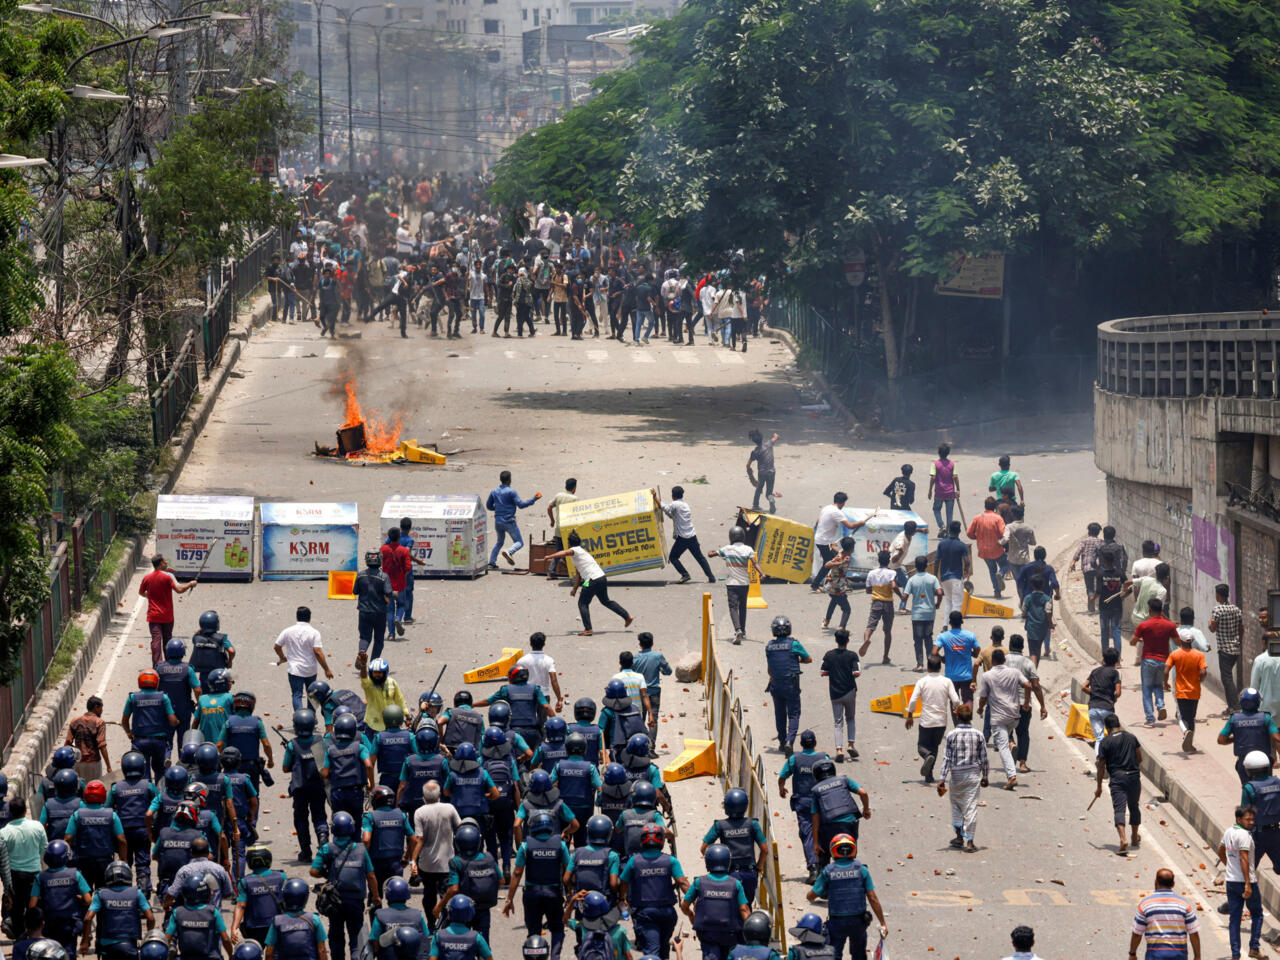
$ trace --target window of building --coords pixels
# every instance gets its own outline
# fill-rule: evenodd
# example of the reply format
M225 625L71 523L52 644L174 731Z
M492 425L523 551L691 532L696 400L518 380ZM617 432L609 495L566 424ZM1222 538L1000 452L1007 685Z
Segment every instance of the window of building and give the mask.
M485 34L498 34L500 31L500 24L498 19L485 19L483 22L483 29Z
M491 49L486 52L486 58L489 63L498 63L501 59L501 52L497 49Z
M593 23L592 8L580 8L575 11L576 17L576 23L579 25L589 25Z
M528 8L522 8L521 13L522 17L522 21L528 21Z
M540 11L538 8L534 8L533 13L533 25L536 27L540 25Z

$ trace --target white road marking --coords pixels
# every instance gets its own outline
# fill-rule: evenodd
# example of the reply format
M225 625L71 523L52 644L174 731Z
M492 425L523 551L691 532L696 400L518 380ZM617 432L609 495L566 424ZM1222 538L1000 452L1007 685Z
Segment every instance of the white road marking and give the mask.
M345 346L331 345L325 349L324 356L327 359L339 359L345 356L347 351Z
M601 349L588 349L586 353L587 358L593 362L602 363L607 361L608 357L608 351Z
M700 363L698 356L694 354L682 352L677 352L674 357L678 363L689 365L695 365Z
M294 358L299 356L300 352L300 346L296 344L289 346L282 355L282 358Z
M504 354L505 358L510 359L517 359L517 353L513 350L504 350Z
M652 354L641 351L637 351L632 354L634 363L656 363L656 359Z
M745 363L745 359L743 355L732 351L731 353L721 358L720 362L729 365L741 365Z
M145 597L139 596L134 608L129 617L118 639L115 647L104 669L103 676L96 693L99 698L103 697L115 666L122 653L125 644L129 640L138 617L148 601Z

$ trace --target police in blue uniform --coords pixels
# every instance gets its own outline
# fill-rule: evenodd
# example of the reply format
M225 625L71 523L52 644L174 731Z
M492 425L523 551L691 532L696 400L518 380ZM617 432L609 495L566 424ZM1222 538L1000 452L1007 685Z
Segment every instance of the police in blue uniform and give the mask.
M159 678L159 690L167 695L179 722L172 730L173 739L169 743L170 750L182 736L184 732L191 729L196 702L201 694L200 681L194 669L185 661L186 647L182 640L173 637L165 644L165 657L154 668Z
M584 752L584 759L593 764L599 764L601 760L602 732L600 727L595 723L597 710L595 701L588 697L583 697L574 702L574 722L567 726L567 738L577 734L583 736L586 742L586 748Z
M177 728L179 721L169 697L159 689L159 676L154 669L140 671L138 678L138 690L130 693L123 708L121 724L134 749L143 755L150 763L153 778L159 779L164 772L173 730Z
M179 805L183 802L185 790L190 781L189 774L186 768L178 763L165 770L160 789L156 793L148 810L147 819L149 832L153 839L158 836L159 831L170 824Z
M410 892L408 883L401 877L393 877L388 880L384 889L385 906L375 911L370 925L369 940L371 953L381 960L396 960L395 939L396 932L403 927L416 928L422 936L420 942L426 942L431 935L421 911L408 907Z
M81 943L81 953L89 953L94 919L97 918L96 954L105 960L135 960L138 956L138 943L142 936L142 920L146 920L148 931L155 928L155 917L147 898L137 887L131 885L131 872L126 862L112 862L105 869L104 884L94 893L85 918L84 932Z
M165 931L177 952L179 960L219 960L221 955L220 946L230 955L232 951L231 939L221 913L210 905L211 891L203 874L193 874L184 880L182 891L183 903L173 909Z
M469 743L479 750L485 725L483 716L472 706L473 700L469 691L461 690L454 695L452 708L443 714L440 721L444 726L443 743L447 751L452 754L461 743Z
M291 878L285 883L281 896L282 911L273 916L264 943L265 951L264 960L325 960L327 954L326 942L328 938L325 928L317 915L306 910L309 892L306 882L298 878ZM346 960L342 956L335 960Z
M860 818L871 818L868 792L849 777L836 775L834 763L827 758L813 765L815 780L811 795L813 803L812 828L820 865L824 866L829 859L828 850L833 838L840 834L848 834L857 840ZM857 807L860 799L862 808Z
M431 780L443 785L446 772L446 758L439 753L439 734L435 728L423 726L413 734L416 751L407 755L400 769L397 791L397 805L411 818L423 801L422 789Z
M567 758L568 754L566 741L567 735L567 725L561 717L551 717L544 723L542 743L536 748L530 766L543 769L549 773L553 772L559 762Z
M474 908L465 895L456 895L450 899L447 909L447 923L435 932L429 954L430 960L487 960L493 956L485 935L474 928L473 920Z
M608 747L610 759L620 762L622 752L630 739L637 734L647 734L647 726L640 710L627 693L625 684L621 680L613 679L607 684L603 699L603 708L600 713L598 724L603 744Z
M662 851L666 833L658 824L649 824L641 830L640 850L625 863L620 874L621 898L629 904L638 946L644 953L658 956L663 960L667 960L676 924L677 889L684 894L690 887L678 859Z
M1255 814L1253 836L1255 843L1255 852L1250 866L1259 867L1264 856L1270 856L1274 871L1280 874L1280 778L1273 774L1269 760L1263 751L1254 751L1243 758L1243 764L1251 779L1243 786L1241 806L1253 807Z
M621 845L620 854L624 859L639 854L642 848L643 831L649 826L654 825L665 828L665 823L661 813L656 810L657 802L657 794L652 785L644 780L633 784L631 795L631 806L623 810L616 823L616 828L621 837Z
M744 942L734 947L727 955L730 960L781 960L781 955L770 946L772 925L769 915L760 910L750 914L743 923L742 938Z
M559 789L552 784L550 775L544 770L534 770L530 774L520 807L516 815L514 827L517 842L521 842L525 833L525 825L539 812L548 813L566 838L576 833L581 826L572 810L561 799Z
M503 909L504 916L510 916L514 910L514 896L523 878L525 886L523 900L525 927L529 934L540 933L545 929L551 932L552 960L558 960L564 937L564 905L562 879L571 862L568 848L557 831L555 822L550 814L539 812L530 819L528 836L517 851L516 861Z
M807 882L811 884L816 877L818 864L812 827L812 788L815 781L813 770L815 764L830 757L824 752L815 750L816 736L812 730L804 730L800 735L801 750L786 759L779 773L778 780L779 794L783 799L787 798L786 779L792 779L790 806L796 817L799 836L801 840L809 873Z
M435 916L439 917L451 899L460 893L472 902L474 914L473 927L486 938L489 934L492 908L497 905L500 889L506 877L493 856L482 849L483 842L480 830L473 822L463 822L454 834L455 855L449 861L444 894L435 909Z
M462 742L454 749L442 791L462 818L472 818L485 829L489 814L490 802L498 797L499 793L489 773L482 767L475 748L468 742Z
M253 784L255 793L259 791L264 767L262 755L265 751L265 766L268 770L274 766L271 744L267 738L265 726L262 720L253 714L256 704L256 696L249 691L241 690L234 695L232 703L232 714L228 716L222 740L218 744L219 751L229 747L237 748L241 757L241 772L249 776Z
M596 765L586 759L587 740L580 732L567 735L565 742L566 756L558 762L550 772L551 783L559 792L560 798L572 812L579 825L574 837L574 845L581 845L585 840L586 825L595 813L595 797L604 784ZM547 727L549 734L551 725L549 720Z
M814 913L805 913L795 925L787 931L795 941L788 951L786 960L835 960L835 950L828 940L822 918Z
M237 883L235 904L231 929L238 932L242 939L252 940L264 945L273 918L280 911L286 878L283 872L272 870L272 853L268 847L255 844L247 849L246 856L247 873Z
M596 804L601 814L608 817L615 825L612 845L614 850L620 854L624 851L623 837L618 825L622 814L631 807L633 783L626 777L625 769L619 764L610 762L605 768L602 778L602 786L596 795Z
M1274 761L1280 742L1280 733L1271 714L1260 710L1261 696L1255 688L1248 688L1240 694L1240 710L1230 717L1217 738L1219 744L1231 743L1236 760L1235 765L1242 787L1250 780L1243 764L1244 757L1254 749L1265 753L1270 761Z
M703 960L725 960L738 941L742 925L750 913L749 899L740 881L729 875L732 856L728 846L717 843L709 846L704 850L704 861L708 874L695 879L682 900L681 908L690 920L700 943Z
M294 828L298 838L300 859L312 860L311 832L313 828L317 844L322 845L328 840L328 830L326 806L326 787L315 753L316 744L323 742L315 734L316 719L314 711L308 708L294 710L293 720L294 739L287 744L282 761L282 771L290 775L288 792L292 802Z
M236 834L239 825L234 805L231 801L231 789L228 777L222 770L220 752L215 744L206 742L199 745L195 750L194 762L196 766L195 779L204 786L206 793L206 807L214 812L222 823L226 825L229 835Z
M575 895L583 891L596 891L605 895L611 904L616 903L621 860L610 844L614 826L607 816L598 815L590 818L585 828L585 843L576 847L572 854L569 869L571 880L571 893Z
M497 791L497 796L490 799L488 820L484 822L486 846L491 854L502 859L504 874L510 870L515 812L520 799L519 773L512 755L512 745L505 731L497 727L489 727L483 735L481 764Z
M359 941L359 936L363 923L366 896L376 908L381 902L373 870L373 865L365 846L356 840L356 823L347 811L334 812L331 827L331 841L319 849L310 869L311 876L325 878L336 887L341 899L341 906L337 912L327 914L335 958L345 958L348 939L354 947Z
M330 789L330 804L335 816L339 812L347 812L354 820L363 814L365 786L372 792L374 785L373 770L368 751L358 733L358 724L354 716L342 715L335 718L333 725L333 740L326 751L320 774L328 781Z
M414 742L413 732L403 727L404 717L403 709L398 704L388 704L382 711L384 729L372 736L370 752L375 764L379 784L395 791L399 784L399 778L405 759L413 752Z
M91 892L88 884L77 868L67 865L70 852L67 844L59 838L49 843L44 854L46 869L37 874L32 886L27 909L42 908L45 917L44 930L45 936L62 944L69 956L74 960L85 911L91 901Z
M371 800L372 809L363 815L361 840L368 850L373 864L377 888L382 889L390 878L402 876L407 845L416 833L405 813L396 807L394 793L388 786L378 786L373 792Z
M786 616L777 616L771 624L772 638L766 645L765 650L769 681L766 691L772 693L774 706L775 726L780 747L787 756L791 755L798 730L801 711L800 682L800 664L811 663L812 659L803 646L791 636L792 628L791 621Z
M106 866L117 856L122 861L126 860L127 850L122 823L115 811L105 805L107 798L107 787L99 780L92 780L85 786L84 805L72 813L66 828L65 839L75 854L77 867L94 890L103 885Z
M880 924L881 939L888 936L883 911L867 868L856 859L857 843L849 834L840 834L830 842L831 861L822 870L812 888L806 895L811 902L823 897L828 900L828 935L834 948L836 960L842 960L847 942L852 960L865 960L870 915L867 910L869 904Z
M348 689L342 689L335 691L324 681L315 681L308 686L307 693L314 710L319 710L326 728L326 733L331 733L337 709L342 706L348 707L357 722L358 728L363 728L366 705L357 693Z
M152 850L152 858L157 863L157 880L160 891L165 891L171 886L178 869L189 861L192 842L205 836L198 827L199 812L194 804L184 801L178 807L173 816L172 822L158 831L157 838Z
M63 769L56 772L53 778L54 784L52 796L46 795L39 821L45 828L48 841L64 839L67 825L73 813L84 804L77 792L80 786L80 781L74 770Z
M241 768L241 755L236 747L228 745L221 751L221 762L226 773L228 798L236 816L237 832L235 839L235 848L232 852L236 875L243 875L245 871L245 856L247 845L257 841L256 826L259 804L257 791L250 777Z
M220 621L216 611L210 610L202 613L199 619L200 630L193 635L190 665L197 675L200 688L209 691L208 676L215 669L230 668L234 659L235 651L226 634L219 631Z
M520 734L531 749L535 749L541 744L544 721L552 712L545 696L537 685L528 682L528 668L518 665L509 670L508 682L476 706L485 706L500 701L507 701L511 711L510 725L513 732Z
M147 827L147 811L158 795L155 785L145 777L147 766L145 758L137 751L130 751L120 759L120 768L123 779L113 784L108 792L107 806L115 811L124 830L127 852L126 862L133 860L135 882L145 895L150 896L151 890L150 850L151 840Z
M767 841L758 819L746 816L748 801L746 791L734 788L726 792L723 802L726 817L715 821L703 839L701 852L705 855L713 843L723 844L730 852L731 858L730 875L741 882L748 904L753 902L764 861Z

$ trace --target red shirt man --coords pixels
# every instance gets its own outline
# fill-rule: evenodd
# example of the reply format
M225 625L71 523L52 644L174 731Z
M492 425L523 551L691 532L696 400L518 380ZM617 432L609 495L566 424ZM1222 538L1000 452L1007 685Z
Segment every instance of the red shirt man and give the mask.
M979 558L996 560L1004 555L1005 549L999 542L1005 531L1005 522L995 510L996 504L994 498L988 497L984 505L986 511L972 520L967 530L967 535L970 540L977 541Z
M1140 640L1142 644L1142 659L1162 662L1166 660L1173 644L1177 643L1178 634L1176 625L1162 615L1162 602L1153 598L1149 605L1150 615L1136 627L1131 643L1136 645Z
M185 593L196 585L196 579L185 585L178 583L174 576L167 568L167 561L163 555L157 554L150 559L154 570L141 579L139 594L148 599L147 620L151 638L151 649L154 666L164 659L164 645L172 637L174 621L173 593Z
M406 588L406 580L411 561L411 556L407 548L399 543L400 530L396 527L388 530L388 538L391 542L383 544L380 549L382 560L382 571L386 573L391 582L392 590L398 593Z

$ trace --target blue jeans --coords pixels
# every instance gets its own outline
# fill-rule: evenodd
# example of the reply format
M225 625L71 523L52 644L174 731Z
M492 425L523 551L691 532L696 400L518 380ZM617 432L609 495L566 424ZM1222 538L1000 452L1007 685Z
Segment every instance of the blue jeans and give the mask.
M471 320L474 326L478 323L479 331L484 333L485 317L485 302L483 298L477 299L470 299L470 310Z
M387 634L390 639L395 639L395 624L403 619L404 615L403 600L403 591L393 591L388 598L387 609Z
M1097 753L1102 739L1105 734L1105 727L1104 722L1106 717L1114 711L1103 708L1089 708L1088 714L1095 740L1095 754Z
M1165 706L1163 684L1164 662L1160 661L1144 659L1141 664L1141 693L1145 718L1148 723L1154 722L1156 716L1153 707L1153 697L1155 708L1163 710Z
M654 313L649 310L637 310L634 315L633 320L633 338L634 342L639 343L641 339L648 339L654 328L655 324L655 320ZM648 325L641 334L642 327L647 318Z
M658 907L633 909L632 916L637 947L643 955L656 956L664 960L669 957L672 937L675 931L677 919L674 907Z
M992 583L994 595L998 598L1002 595L1003 585L1003 575L1001 565L1002 558L983 558L988 570Z
M411 571L406 577L406 585L401 597L403 619L412 619L414 592L414 579Z
M524 544L522 535L515 522L500 521L495 519L495 543L491 553L489 561L490 565L496 565L498 557L506 538L510 537L512 541L512 546L507 552L514 555Z
M295 711L301 709L306 702L305 693L308 685L316 680L316 674L308 677L302 677L289 674L288 679L291 692L292 707Z
M1101 631L1101 648L1104 653L1110 646L1119 651L1121 647L1121 621L1122 611L1118 609L1113 613L1109 613L1099 605L1099 619Z
M941 537L944 533L952 520L955 506L955 499L949 499L943 500L935 498L933 502L933 512L935 519L937 532L937 536ZM941 513L943 504L945 504L947 526L944 526Z
M780 742L793 743L797 736L801 711L801 700L799 676L782 679L770 679L767 691L772 693L777 737Z
M818 861L814 847L814 839L812 829L812 800L808 797L797 797L793 795L790 799L790 806L796 815L798 831L805 857L806 865L810 868L814 867Z
M1251 887L1251 896L1246 900L1243 895L1244 882L1228 881L1226 887L1229 910L1229 944L1232 957L1239 957L1241 952L1240 931L1243 911L1247 905L1251 920L1249 950L1259 951L1262 922L1262 910L1259 886L1255 882Z

